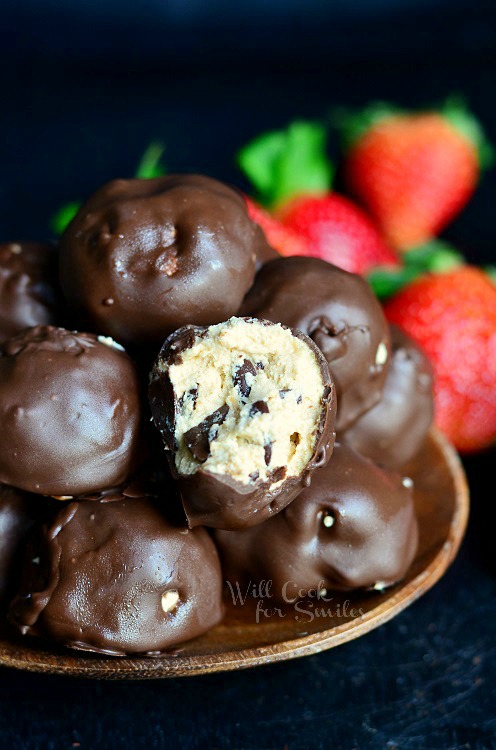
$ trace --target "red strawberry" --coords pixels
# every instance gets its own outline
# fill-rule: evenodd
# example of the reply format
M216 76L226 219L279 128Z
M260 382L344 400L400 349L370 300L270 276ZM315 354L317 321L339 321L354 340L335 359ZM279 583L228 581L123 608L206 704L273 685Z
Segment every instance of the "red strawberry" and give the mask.
M285 256L302 255L310 255L311 253L306 239L285 226L268 212L249 198L245 198L248 208L248 212L251 219L261 227L267 239L269 245L281 255Z
M348 147L344 170L347 183L351 191L360 198L377 221L389 242L396 248L405 249L421 244L438 234L466 204L477 184L481 168L487 165L490 155L490 149L477 122L458 101L450 100L440 112L405 113L393 110L385 105L373 105L359 115L351 116L343 125Z
M294 199L282 207L276 214L286 229L296 233L305 238L310 250L307 254L320 258L353 273L364 274L376 266L398 266L398 257L384 241L371 221L359 208L348 199L336 193L330 193L322 196L299 197Z
M433 362L435 373L435 417L438 425L462 452L474 452L490 445L496 440L496 287L481 270L465 265L449 273L425 276L406 287L388 302L385 309L388 319L401 327L422 346Z
M363 211L347 199L330 191L332 168L325 152L325 131L321 126L311 123L297 122L290 125L286 130L267 133L254 140L242 149L239 155L240 166L256 188L263 204L271 207L280 221L270 226L265 217L266 232L270 242L283 255L303 254L321 258L351 272L364 273L378 265L398 265L397 256L386 244L373 224ZM280 248L269 238L269 231L274 237L284 226L287 233L280 241Z

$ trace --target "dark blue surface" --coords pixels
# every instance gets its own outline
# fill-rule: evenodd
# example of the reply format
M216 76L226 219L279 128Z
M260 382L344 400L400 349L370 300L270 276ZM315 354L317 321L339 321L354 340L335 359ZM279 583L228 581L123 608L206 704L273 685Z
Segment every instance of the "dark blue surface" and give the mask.
M321 117L337 104L360 105L378 97L409 105L438 100L454 90L463 92L496 142L494 3L443 2L307 3L306 20L298 16L296 3L252 3L250 16L243 5L236 16L231 3L173 3L168 6L168 34L158 18L166 6L148 0L134 19L116 0L97 13L97 3L19 1L4 7L0 56L0 240L49 237L48 219L62 202L83 197L109 177L130 176L144 147L154 137L167 142L166 161L170 170L195 170L240 183L232 158L237 147L262 129L281 126L294 116ZM239 673L152 683L107 684L45 677L0 670L0 746L26 749L131 747L232 748L240 750L299 750L312 749L486 750L496 747L496 593L494 532L489 522L488 507L494 503L494 454L467 461L474 505L469 536L456 563L436 588L393 621L357 641L318 656ZM447 233L476 261L496 261L495 216L496 172L486 176L473 202ZM196 13L188 20L183 9L196 7ZM255 22L264 13L264 28Z
M154 64L197 66L227 63L230 67L242 65L248 61L284 64L288 59L305 66L312 62L350 60L368 61L372 59L392 60L455 59L476 54L493 54L496 40L496 7L492 0L332 0L190 0L104 0L17 0L13 2L4 1L0 34L2 49L30 59L57 59L63 64L80 62L113 66L122 61L127 65L140 66Z

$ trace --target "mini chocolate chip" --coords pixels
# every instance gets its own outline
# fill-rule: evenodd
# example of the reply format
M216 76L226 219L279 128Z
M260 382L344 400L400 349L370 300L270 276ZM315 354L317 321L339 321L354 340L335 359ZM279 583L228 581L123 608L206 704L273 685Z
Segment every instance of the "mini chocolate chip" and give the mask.
M249 374L256 376L257 370L253 363L249 360L245 359L242 364L237 369L233 378L233 383L234 387L238 387L241 396L247 398L251 391L251 386L248 385L246 376Z
M286 475L287 471L287 466L282 466L278 467L271 472L269 479L271 483L275 483L284 479Z
M297 404L301 404L302 402L302 398L301 393L297 398L296 402Z
M279 390L279 395L281 399L284 399L286 394L292 391L288 388L285 389L283 389Z
M269 408L267 404L264 400L260 400L253 403L250 409L249 415L252 417L259 413L265 414L269 414Z
M259 477L260 476L258 471L256 471L249 474L249 476L250 480L254 482L255 481L256 481Z
M257 369L262 370L264 370L264 366L262 362L260 361L256 363L256 365Z
M192 410L194 411L196 407L196 404L198 396L198 387L193 388L186 392L180 397L178 403L179 409L181 411L187 396L191 396L192 404Z
M193 410L195 410L198 396L198 384L197 387L190 389L189 394L191 395L193 404Z
M192 347L198 338L202 336L203 330L192 326L188 326L179 333L168 345L166 344L168 351L166 355L168 364L171 365L180 365L183 361L182 352Z
M210 452L209 432L214 425L220 425L224 422L230 408L226 404L207 417L198 425L184 433L186 444L193 456L199 461L203 463L207 460Z
M264 460L267 467L270 463L271 458L272 454L272 443L270 442L264 445Z

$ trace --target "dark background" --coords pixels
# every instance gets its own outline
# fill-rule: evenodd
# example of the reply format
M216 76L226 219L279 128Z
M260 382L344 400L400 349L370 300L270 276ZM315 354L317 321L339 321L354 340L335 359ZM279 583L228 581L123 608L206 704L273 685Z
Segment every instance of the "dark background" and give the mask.
M263 129L282 126L295 117L324 118L335 105L361 106L373 98L413 106L439 101L452 91L462 92L496 143L496 1L458 0L330 0L229 2L225 0L136 0L125 4L120 0L19 0L14 4L0 1L0 241L50 237L49 219L61 203L83 197L108 178L131 175L145 146L155 137L166 142L165 162L170 170L197 170L243 185L232 158L236 148ZM494 502L493 453L465 461L474 498L470 529L458 560L436 588L389 624L357 641L318 656L246 672L143 684L107 684L44 677L0 670L0 747L26 748L167 747L275 750L376 748L389 750L472 749L496 748L496 565L489 509ZM485 176L473 201L446 234L475 262L496 262L495 229L496 170ZM337 158L337 142L331 137L330 150Z

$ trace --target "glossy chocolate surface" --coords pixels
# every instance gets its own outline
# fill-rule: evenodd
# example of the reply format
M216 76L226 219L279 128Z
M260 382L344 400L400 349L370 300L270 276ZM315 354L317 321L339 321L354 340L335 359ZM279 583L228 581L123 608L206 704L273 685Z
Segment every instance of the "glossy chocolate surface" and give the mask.
M433 374L432 365L422 350L404 333L395 326L391 326L392 353L390 365L380 401L370 410L360 417L354 425L342 435L342 439L364 455L387 467L397 468L405 464L414 457L420 448L432 424L434 407L433 398Z
M417 523L414 510L411 480L404 483L401 475L382 469L347 446L336 443L331 462L314 474L312 483L281 513L260 526L238 531L216 531L215 536L222 554L227 579L231 581L271 581L272 596L279 601L286 601L302 589L350 590L391 585L403 577L414 557L418 539Z
M5 604L8 596L15 593L13 587L18 579L18 570L17 559L20 546L25 539L40 513L36 513L35 504L39 506L38 499L22 491L0 484L0 609Z
M269 262L258 273L254 284L243 303L239 314L254 316L283 324L302 331L313 339L325 356L336 384L338 408L337 431L345 429L379 400L387 372L390 342L387 323L380 304L367 283L361 278L316 258L290 257Z
M71 496L122 483L126 478L137 460L141 408L138 381L133 363L125 352L116 348L112 341L92 334L73 333L61 328L39 326L28 330L4 344L0 356L0 482L44 495Z
M0 245L0 344L26 328L41 324L52 324L56 322L57 304L57 262L56 251L53 246L36 243L9 243Z
M260 249L257 255L256 264L256 273L267 263L273 260L275 260L281 257L279 253L271 246L268 244L260 245Z
M249 484L244 484L227 475L214 474L201 467L192 475L179 475L175 463L175 422L177 406L172 385L167 375L167 367L179 361L184 350L192 346L208 329L189 326L178 330L165 341L151 375L149 394L152 412L155 424L162 434L171 471L178 483L185 512L191 527L202 525L218 528L236 529L258 524L283 510L311 481L315 471L328 462L332 454L335 436L334 430L336 407L335 389L326 361L313 341L299 331L292 331L293 335L307 344L315 355L322 377L324 388L321 404L321 417L315 436L313 455L301 475L285 477L284 473L268 482L260 480ZM201 450L199 442L195 441L194 450ZM273 482L283 480L278 486L272 487ZM272 325L267 320L264 325Z
M63 290L69 303L78 311L84 323L123 342L139 345L161 345L168 334L186 324L206 325L221 322L236 312L253 281L256 262L271 252L260 228L250 220L242 194L215 180L197 175L171 175L151 180L116 180L104 186L89 198L67 229L61 240L60 276Z
M26 557L24 577L20 592L11 605L10 619L22 633L48 638L69 647L112 655L147 653L153 655L199 635L220 621L222 616L220 564L214 544L204 529L189 530L182 524L167 520L163 512L167 498L150 499L112 492L102 496L64 505L53 521L34 537Z

